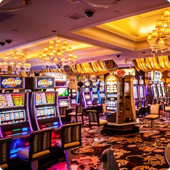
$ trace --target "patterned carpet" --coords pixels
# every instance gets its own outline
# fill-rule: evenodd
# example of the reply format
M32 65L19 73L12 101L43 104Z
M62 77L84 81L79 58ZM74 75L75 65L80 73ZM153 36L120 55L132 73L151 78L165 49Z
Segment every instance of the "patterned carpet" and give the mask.
M100 165L100 158L102 153L106 148L110 148L113 151L120 170L168 170L168 165L165 160L164 155L164 149L169 142L170 144L170 124L166 123L163 116L159 119L155 120L155 124L154 128L157 132L152 133L150 128L151 124L149 120L146 120L140 117L139 124L140 130L139 134L131 136L103 136L104 141L94 141L95 137L97 137L97 128L93 127L90 129L87 127L82 128L82 147L78 148L72 150L72 158L73 170L97 170ZM60 163L60 164L53 166L58 170L64 170L65 163ZM85 118L87 123L89 119Z

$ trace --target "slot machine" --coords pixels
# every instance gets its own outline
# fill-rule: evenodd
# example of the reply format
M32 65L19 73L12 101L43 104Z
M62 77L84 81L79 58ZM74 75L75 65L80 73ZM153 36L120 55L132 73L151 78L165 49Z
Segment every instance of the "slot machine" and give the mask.
M77 90L75 89L69 89L69 95L71 103L72 104L76 104L77 102Z
M85 103L84 101L85 105L85 108L93 106L92 105L92 93L91 88L92 82L90 80L86 79L85 78L84 84L85 88L84 86L84 99Z
M92 97L93 99L91 100L97 100L98 105L99 103L99 90L98 92L99 81L98 80L93 82L92 83Z
M163 97L164 100L166 97L165 87L163 81L161 81L161 86Z
M135 103L136 108L137 108L137 104L138 102L137 101L139 100L138 89L138 80L135 78L134 77L133 84L133 92Z
M105 85L104 81L100 81L99 84L99 100L101 105L101 101L106 99L105 92Z
M140 76L139 79L139 97L140 101L144 102L145 98L145 90L144 79L143 81L142 76ZM143 105L144 107L144 103L142 103Z
M158 94L159 100L162 100L163 99L163 95L161 86L161 82L160 81L158 82L157 83Z
M59 115L58 104L58 92L54 91L48 91L48 89L53 89L55 88L54 83L54 79L53 77L45 76L38 76L36 77L27 77L26 80L26 88L32 90L32 92L30 92L30 104L29 106L30 114L32 122L33 129L34 131L37 130L49 128L51 127L55 129L59 127L62 123Z
M107 76L105 82L106 80L106 85L105 83L106 87L106 111L107 109L110 113L112 112L116 112L117 108L117 78L113 75L111 74Z
M11 148L10 151L10 155L11 159L17 157L17 151L18 151L29 144L29 140L28 137L30 132L32 132L32 126L29 111L29 93L27 92L21 92L19 91L24 91L25 87L25 78L17 75L0 75L0 138L8 138L8 137L12 138ZM15 92L12 91L17 91Z

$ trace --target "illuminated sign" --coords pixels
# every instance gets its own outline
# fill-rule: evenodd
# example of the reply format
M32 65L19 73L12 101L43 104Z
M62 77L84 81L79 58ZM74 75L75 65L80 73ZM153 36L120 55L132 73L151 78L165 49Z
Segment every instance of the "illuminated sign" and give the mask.
M23 88L22 79L21 77L1 77L1 88L12 88L10 89L15 88Z
M134 75L135 77L135 69L119 69L115 74L122 77L122 76L129 75Z
M50 72L45 74L47 75L55 78L55 81L67 81L67 76L64 74L58 73L54 73Z
M53 78L37 78L37 88L54 88L54 83Z

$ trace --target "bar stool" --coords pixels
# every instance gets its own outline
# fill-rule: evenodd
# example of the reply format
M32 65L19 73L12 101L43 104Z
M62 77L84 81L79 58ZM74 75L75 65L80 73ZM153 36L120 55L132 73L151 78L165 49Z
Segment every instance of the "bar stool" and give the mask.
M169 122L169 118L170 110L170 106L165 106L166 119L166 122L170 123Z
M154 120L159 118L159 105L157 104L155 105L151 105L150 108L150 114L146 116L145 115L145 119L147 119L151 120L151 128L153 133L154 131Z
M61 120L62 118L62 122L63 124L63 119L65 119L65 122L68 123L67 109L69 107L59 107L59 112Z
M4 169L2 170L9 168L10 156L10 144L11 138L2 138L4 139L0 139L0 169Z
M71 149L82 145L81 140L81 127L82 123L70 123L72 124L67 124L62 126L61 129L61 140L57 141L56 140L56 145L60 147L64 150L65 150L66 162L67 166L67 170L71 170Z
M119 170L119 167L118 166L112 150L110 149L105 149L102 154L101 159L101 165L99 169L100 170Z
M76 112L72 112L67 115L72 116L74 116L76 119L76 124L78 121L78 116L81 116L83 125L84 126L83 112L83 105L77 105L76 108Z
M98 114L96 110L87 110L87 111L89 118L89 124L90 128L92 126L97 126L98 128L98 140L101 140L101 126L106 124L109 123L105 120L99 120L99 112Z
M46 157L50 155L51 143L51 134L54 129L50 128L52 129L48 129L37 131L36 131L30 134L30 147L23 148L23 149L17 152L18 157L23 160L31 163L31 170L38 170L38 160L42 158Z

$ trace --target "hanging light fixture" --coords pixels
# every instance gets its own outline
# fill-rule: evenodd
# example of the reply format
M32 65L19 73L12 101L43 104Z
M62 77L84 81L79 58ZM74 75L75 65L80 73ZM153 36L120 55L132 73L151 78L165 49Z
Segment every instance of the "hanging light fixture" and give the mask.
M8 66L12 66L14 72L15 71L21 71L21 68L25 69L22 71L29 71L30 67L31 69L31 65L30 63L26 63L26 58L23 53L15 50L8 52L4 58L3 57L3 61L4 62L0 63L0 69L1 67L3 71L6 71L8 67Z
M161 51L161 53L163 53L167 51L170 51L170 12L169 10L165 10L164 12L165 13L161 15L161 18L156 21L156 25L155 28L157 28L153 30L151 34L150 32L147 37L147 40L149 44L152 51L153 56L155 56L155 53L159 52L157 51Z
M73 65L75 64L77 59L77 55L72 53L74 52L73 51L71 47L68 47L68 44L66 40L61 41L60 37L59 39L58 37L55 43L53 40L50 40L49 43L49 47L44 48L43 52L40 54L39 58L42 63L44 63L45 66L56 66L56 68L60 70L63 66L66 61L67 63L68 64Z

